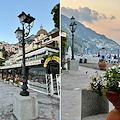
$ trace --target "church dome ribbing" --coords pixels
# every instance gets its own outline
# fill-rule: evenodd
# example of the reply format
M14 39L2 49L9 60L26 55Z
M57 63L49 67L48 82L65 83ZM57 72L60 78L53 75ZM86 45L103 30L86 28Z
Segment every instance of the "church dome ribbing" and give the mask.
M37 37L38 36L42 35L40 34L47 35L47 31L43 29L43 26L41 25L40 29L37 33Z

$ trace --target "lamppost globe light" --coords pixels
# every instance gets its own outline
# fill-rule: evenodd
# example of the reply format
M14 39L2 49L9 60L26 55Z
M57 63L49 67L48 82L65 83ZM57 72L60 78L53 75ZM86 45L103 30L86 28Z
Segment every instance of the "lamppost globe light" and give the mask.
M26 12L21 11L23 12L19 15L18 16L19 19L21 24L24 24L24 22L23 22L27 16L25 13Z
M74 21L73 26L74 24L74 30L76 30L77 26L77 25Z
M72 32L72 22L69 26L70 31Z
M77 24L74 22L70 24L69 27L72 33L74 33L77 27Z
M71 23L74 23L75 21L75 19L72 15L71 19Z
M23 32L20 28L19 26L18 29L14 32L16 36L17 39L22 38L23 34L21 33Z
M20 95L25 96L29 96L29 92L27 91L28 87L27 84L26 69L25 62L25 36L26 38L29 34L30 32L30 30L33 26L33 23L31 26L30 24L36 19L31 16L29 15L31 14L26 15L23 11L18 17L19 17L20 22L22 25L22 30L18 27L19 28L15 31L16 39L17 37L20 42L22 41L22 46L23 56L22 63L23 77L23 84L21 88L23 89L20 93ZM28 24L26 28L28 31L29 32L25 32L25 30L24 25L27 24Z
M29 13L23 21L24 22L29 24L31 23L36 19L31 16L30 15Z
M77 24L75 22L75 18L72 16L70 25L69 25L72 35L72 59L70 60L74 60L74 33L77 27Z
M17 17L19 17L20 23L25 24L23 23L28 23L29 24L31 23L36 19L31 16L29 15L31 14L26 15L25 12L23 12Z

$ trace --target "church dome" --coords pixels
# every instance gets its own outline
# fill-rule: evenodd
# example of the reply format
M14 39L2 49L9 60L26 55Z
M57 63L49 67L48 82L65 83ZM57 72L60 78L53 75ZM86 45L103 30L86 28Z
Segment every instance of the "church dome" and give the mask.
M38 36L42 35L40 34L47 35L47 31L43 29L43 26L41 25L40 29L37 33L37 37Z

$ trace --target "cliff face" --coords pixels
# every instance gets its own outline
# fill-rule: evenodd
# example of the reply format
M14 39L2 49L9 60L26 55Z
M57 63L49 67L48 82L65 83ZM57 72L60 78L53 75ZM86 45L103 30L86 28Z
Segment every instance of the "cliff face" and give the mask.
M85 48L90 48L90 52L93 53L98 53L99 51L99 49L102 49L100 48L105 47L107 51L107 53L112 53L117 54L118 48L119 48L119 44L118 44L114 41L113 40L108 38L104 35L99 34L94 31L91 29L86 27L82 24L80 22L76 21L77 25L77 28L75 32L75 39L74 37L75 41L74 39L75 43L74 41L75 45L75 49L74 47L76 53L79 54L81 49L82 49L84 52ZM69 28L70 23L71 21L69 20L71 19L63 15L61 15L61 29L68 33L68 46L71 46L71 42L72 38L71 32Z

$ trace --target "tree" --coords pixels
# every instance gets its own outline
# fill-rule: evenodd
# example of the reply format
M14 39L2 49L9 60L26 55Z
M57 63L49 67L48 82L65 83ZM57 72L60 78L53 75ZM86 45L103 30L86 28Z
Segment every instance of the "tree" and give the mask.
M66 37L61 37L61 66L64 70L65 58L65 53L67 46L67 42L68 36ZM64 31L62 30L61 32L66 32ZM68 33L66 33L66 34L67 34Z
M2 64L6 61L5 60L0 58L0 66L5 66Z
M3 45L2 51L1 49L2 52L5 51L5 47Z
M3 57L6 59L8 57L8 53L5 49L5 48L4 46L1 50L2 54L3 52Z
M60 22L60 3L58 4L56 4L56 7L55 5L51 12L52 15L53 13L53 20L55 24L55 28L56 26L59 30L60 26L59 24Z
M9 52L5 50L5 47L4 47L1 49L0 50L3 54L3 56L6 60L7 59L13 54L16 54L13 52Z
M3 56L6 60L8 57L8 52L7 51L3 51Z
M13 52L9 52L9 57L14 54L16 53Z

